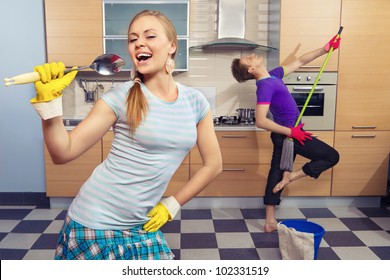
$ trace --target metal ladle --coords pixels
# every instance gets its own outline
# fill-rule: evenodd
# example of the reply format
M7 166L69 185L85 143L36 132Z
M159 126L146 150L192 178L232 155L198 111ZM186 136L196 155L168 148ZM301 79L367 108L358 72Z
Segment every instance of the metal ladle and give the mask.
M83 66L72 69L65 70L65 73L76 70L82 70L90 68L94 70L98 73L102 75L111 75L119 72L125 66L126 62L119 56L115 54L104 54L97 57L90 66ZM16 85L21 84L32 83L40 80L39 72L31 72L8 78L4 78L4 86Z

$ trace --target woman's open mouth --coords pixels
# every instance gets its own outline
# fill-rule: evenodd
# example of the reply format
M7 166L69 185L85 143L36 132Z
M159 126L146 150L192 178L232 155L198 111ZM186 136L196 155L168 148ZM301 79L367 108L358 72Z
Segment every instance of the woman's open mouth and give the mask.
M143 64L148 62L152 57L152 55L147 53L141 53L137 55L136 58L140 64Z

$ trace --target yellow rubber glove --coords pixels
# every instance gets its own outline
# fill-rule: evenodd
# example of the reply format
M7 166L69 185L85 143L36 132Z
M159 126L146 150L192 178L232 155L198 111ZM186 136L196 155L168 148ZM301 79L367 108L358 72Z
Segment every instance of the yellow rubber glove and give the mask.
M172 196L163 200L156 205L146 216L151 218L143 227L143 229L149 232L154 232L158 230L168 221L172 221L172 220L179 210L180 209L180 205L177 201L173 196Z
M43 65L35 66L34 71L38 72L40 76L40 81L35 82L36 96L30 100L30 102L43 120L45 120L59 116L62 116L63 112L62 105L62 92L74 79L78 71L76 70L71 71L64 76L65 67L64 63L60 62L56 63L55 62L51 63L47 63Z
M78 71L74 70L64 75L65 67L64 63L60 62L52 62L51 64L47 63L43 65L36 66L33 70L39 73L41 80L36 82L35 81L36 96L30 100L31 103L46 102L50 101L59 97L62 95L62 91L71 83L77 74Z

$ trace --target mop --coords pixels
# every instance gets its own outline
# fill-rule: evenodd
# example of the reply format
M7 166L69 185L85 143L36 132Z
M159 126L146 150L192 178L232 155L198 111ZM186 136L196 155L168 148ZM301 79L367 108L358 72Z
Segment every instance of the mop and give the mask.
M294 143L292 138L286 137L283 143L281 160L280 165L280 170L287 171L291 172L293 168L294 148ZM309 94L306 100L298 118L295 124L295 127L298 126L306 108L310 100L318 82L320 79L323 71L328 61L330 56L333 51L333 47L332 45L322 65ZM340 37L343 27L341 26L335 38L334 43Z

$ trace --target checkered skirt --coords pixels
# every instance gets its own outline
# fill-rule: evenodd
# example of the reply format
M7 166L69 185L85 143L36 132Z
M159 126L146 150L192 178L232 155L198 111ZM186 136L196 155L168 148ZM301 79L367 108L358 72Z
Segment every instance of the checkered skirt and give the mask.
M174 254L171 251L161 231L153 232L147 232L140 226L124 230L98 230L87 228L71 219L67 216L57 242L57 246L55 255L55 259L60 260L77 260L81 259L96 260L170 260L174 258Z

